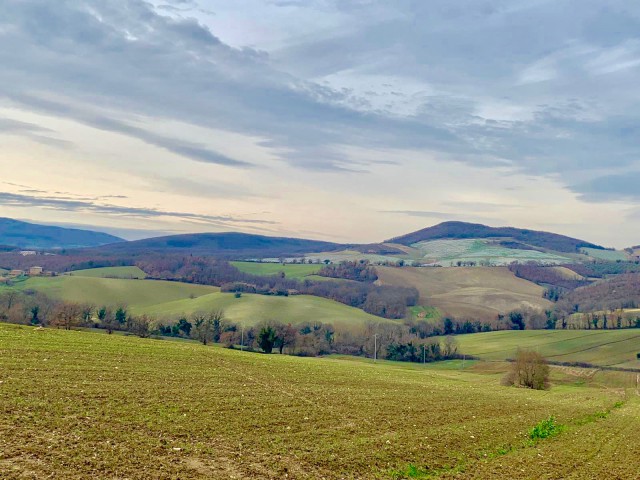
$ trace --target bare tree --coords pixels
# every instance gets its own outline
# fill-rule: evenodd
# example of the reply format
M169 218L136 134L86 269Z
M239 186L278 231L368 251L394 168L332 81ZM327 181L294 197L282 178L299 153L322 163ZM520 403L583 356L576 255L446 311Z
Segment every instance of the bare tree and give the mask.
M148 338L150 335L150 329L152 322L151 318L145 314L137 317L132 317L131 322L131 332L138 336L142 338Z
M80 324L82 317L82 306L77 303L65 302L56 306L53 313L53 319L52 324L56 326L61 326L68 330Z
M194 326L193 331L194 336L205 345L210 342L215 341L219 341L224 328L224 311L220 309L206 313L198 312L193 314L191 318L191 322Z
M503 380L503 384L508 385L516 385L528 388L540 390L549 388L549 376L550 370L545 358L536 351L518 349L516 358L511 367L510 371Z

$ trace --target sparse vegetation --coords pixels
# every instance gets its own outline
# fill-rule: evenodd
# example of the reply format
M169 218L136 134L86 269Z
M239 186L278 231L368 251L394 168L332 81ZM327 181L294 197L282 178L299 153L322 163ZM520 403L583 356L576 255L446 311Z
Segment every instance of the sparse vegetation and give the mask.
M544 390L550 388L549 379L550 369L545 359L537 352L529 350L519 349L513 362L510 370L503 380L503 384L508 385L514 385L537 390Z
M0 467L5 478L19 478L25 471L37 478L56 476L63 478L116 477L136 479L157 478L266 478L386 479L430 472L444 478L492 478L487 469L513 479L504 470L563 476L563 465L572 465L573 474L605 470L617 476L636 465L633 435L638 429L635 404L626 405L605 419L580 425L578 420L607 409L622 399L617 390L586 387L560 388L534 396L525 389L504 390L492 375L418 365L379 363L252 354L189 342L176 342L10 325L0 325L0 411ZM525 432L552 413L558 424L571 425L571 435L559 434L533 448L520 447ZM592 465L575 466L568 460L577 457L585 440L598 451ZM607 444L610 431L631 447L623 451L596 448ZM539 451L547 458L560 456L564 461L540 463ZM484 454L501 449L507 452L498 459Z

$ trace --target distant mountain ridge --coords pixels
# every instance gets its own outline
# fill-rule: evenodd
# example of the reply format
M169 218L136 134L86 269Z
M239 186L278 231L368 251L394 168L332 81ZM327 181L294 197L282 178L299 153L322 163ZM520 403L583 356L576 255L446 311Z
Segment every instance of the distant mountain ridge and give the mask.
M567 253L576 253L582 248L604 249L604 247L582 240L554 233L509 227L491 227L479 224L455 221L450 221L387 240L387 243L394 243L408 246L423 241L446 239L495 238L512 239L527 245Z
M105 233L88 230L35 224L7 218L0 218L0 245L12 246L24 249L59 249L93 247L118 242L124 242L121 238Z
M102 253L124 253L129 254L152 253L185 253L199 255L210 255L236 257L240 255L246 257L254 256L261 258L287 256L301 256L307 253L333 250L344 246L331 242L284 237L274 237L234 232L216 233L186 234L151 238L104 246L95 249Z

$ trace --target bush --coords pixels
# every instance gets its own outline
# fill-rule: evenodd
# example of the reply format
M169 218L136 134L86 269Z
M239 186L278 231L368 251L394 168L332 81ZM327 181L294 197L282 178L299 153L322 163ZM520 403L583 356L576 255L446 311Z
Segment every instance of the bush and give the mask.
M549 418L538 423L535 427L529 431L529 437L531 440L535 440L548 438L557 434L562 430L562 426L557 424L554 417L550 416Z
M510 371L503 379L503 385L514 385L539 390L549 389L549 375L550 369L545 359L539 353L532 351L519 349Z

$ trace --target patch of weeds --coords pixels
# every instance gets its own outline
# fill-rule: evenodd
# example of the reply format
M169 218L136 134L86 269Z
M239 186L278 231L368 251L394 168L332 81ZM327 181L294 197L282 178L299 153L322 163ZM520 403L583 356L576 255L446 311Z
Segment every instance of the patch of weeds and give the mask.
M392 471L391 475L394 480L426 479L435 477L445 473L460 473L464 472L464 464L460 462L460 464L452 466L445 465L443 468L431 469L427 467L422 468L410 463L405 469Z
M619 401L615 403L612 408L615 409L621 408L624 404L626 402L622 401Z
M413 464L409 464L404 470L397 470L392 472L392 477L397 480L412 479L422 479L426 478L431 475L431 473L428 468L422 468L417 466Z
M540 422L531 429L529 433L529 438L534 441L551 437L558 434L565 428L561 425L557 424L555 419L552 415L550 417Z

